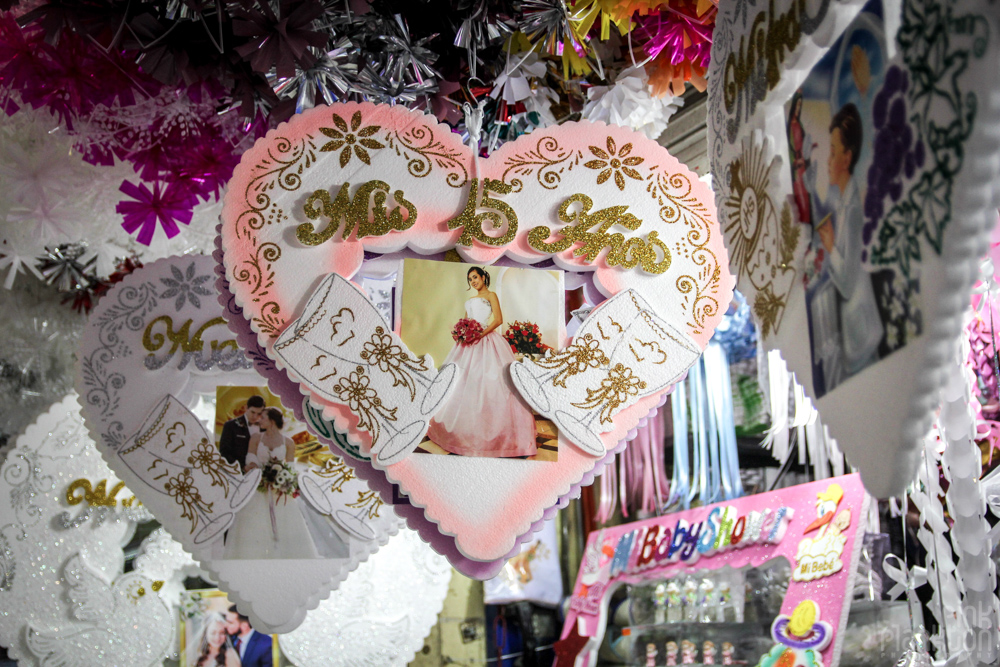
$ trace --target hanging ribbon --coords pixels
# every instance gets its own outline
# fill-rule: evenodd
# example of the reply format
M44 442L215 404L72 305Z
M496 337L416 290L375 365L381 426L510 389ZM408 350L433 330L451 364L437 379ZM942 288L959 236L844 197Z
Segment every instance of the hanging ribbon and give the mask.
M682 504L686 510L690 507L689 497L690 487L690 473L688 449L688 429L686 380L682 380L676 384L674 392L671 398L674 446L673 473L667 506L672 507Z
M724 346L711 342L705 352L704 360L710 404L718 436L719 471L724 499L731 500L743 495L742 481L740 476L733 408L732 391L728 355Z
M267 490L268 501L270 520L273 538L274 542L278 541L278 536L276 524L275 507L275 502L270 486Z
M922 615L920 603L916 589L928 582L927 569L920 567L908 568L903 560L895 554L887 554L883 560L883 570L886 576L894 582L894 586L886 593L893 601L906 594L910 611L911 619L921 619Z
M708 466L709 462L706 424L706 411L703 370L703 366L700 359L689 371L689 378L691 385L692 430L694 437L694 474L695 484L689 493L689 502L697 496L703 505L709 504L711 495L708 484Z
M790 376L778 350L772 350L767 353L766 371L771 420L771 425L762 444L765 448L770 449L774 458L783 464L789 455L788 408L788 400Z

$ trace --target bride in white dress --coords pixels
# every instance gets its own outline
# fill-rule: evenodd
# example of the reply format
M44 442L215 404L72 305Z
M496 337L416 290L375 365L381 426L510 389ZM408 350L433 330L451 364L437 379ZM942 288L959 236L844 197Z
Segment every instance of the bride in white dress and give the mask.
M270 492L258 490L244 508L240 510L227 534L223 558L228 559L311 559L319 557L299 506L301 499L287 497L279 499L272 496ZM268 408L261 417L259 424L261 431L250 438L246 461L248 470L257 467L262 467L271 459L293 463L295 448L291 439L282 434L283 415L277 408ZM271 514L273 502L274 520L272 527Z

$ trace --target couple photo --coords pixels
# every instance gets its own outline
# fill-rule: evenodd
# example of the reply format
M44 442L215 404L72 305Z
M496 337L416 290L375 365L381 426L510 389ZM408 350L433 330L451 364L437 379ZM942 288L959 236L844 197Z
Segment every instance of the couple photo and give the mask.
M396 279L403 284L399 304L400 337L417 357L429 352L439 368L446 363L455 363L459 370L452 395L432 418L425 439L416 452L482 457L522 458L539 461L556 461L558 449L558 434L554 423L534 413L513 387L508 368L520 355L542 355L547 348L558 348L565 334L563 272L500 267L484 267L406 258Z
M277 643L273 637L254 630L248 618L237 610L236 606L230 604L221 591L191 591L198 605L197 613L182 617L183 667L272 667L277 664Z
M796 216L811 240L806 254L804 282L812 361L812 384L817 399L898 349L922 331L918 279L902 275L898 266L872 262L869 253L876 240L866 218L874 146L885 143L873 122L876 107L887 104L882 90L887 62L881 0L870 0L827 55L816 65L786 107L786 123Z
M348 557L348 545L337 533L330 518L311 507L299 494L299 473L307 464L296 463L297 440L311 439L307 432L282 410L280 402L263 387L227 387L218 387L216 399L216 437L220 455L228 462L238 464L243 473L258 467L262 471L260 484L250 500L239 512L223 538L220 557L226 559L303 559ZM295 430L295 438L287 435Z

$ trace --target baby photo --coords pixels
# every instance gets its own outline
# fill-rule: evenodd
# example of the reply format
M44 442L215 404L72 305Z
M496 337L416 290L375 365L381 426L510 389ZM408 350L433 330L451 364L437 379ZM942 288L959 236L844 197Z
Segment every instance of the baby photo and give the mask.
M459 263L409 259L402 260L396 283L400 288L397 309L401 338L418 357L429 353L439 369L444 363L455 363L459 370L454 391L431 421L427 434L417 453L526 459L537 461L557 461L558 434L554 424L531 410L514 388L509 375L510 364L525 356L541 356L549 349L560 349L565 338L564 283L562 271L489 266L483 267Z

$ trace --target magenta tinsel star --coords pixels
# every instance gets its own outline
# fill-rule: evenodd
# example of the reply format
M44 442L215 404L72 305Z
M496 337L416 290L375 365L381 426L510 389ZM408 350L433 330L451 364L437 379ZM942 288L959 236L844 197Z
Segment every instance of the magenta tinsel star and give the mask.
M152 240L159 220L168 238L172 238L180 232L177 222L188 225L192 218L192 210L196 203L195 197L179 184L171 183L161 190L161 182L154 183L152 192L144 183L136 185L126 180L121 184L120 191L138 201L123 201L117 204L116 211L124 217L122 226L130 235L139 229L138 242L148 246Z

